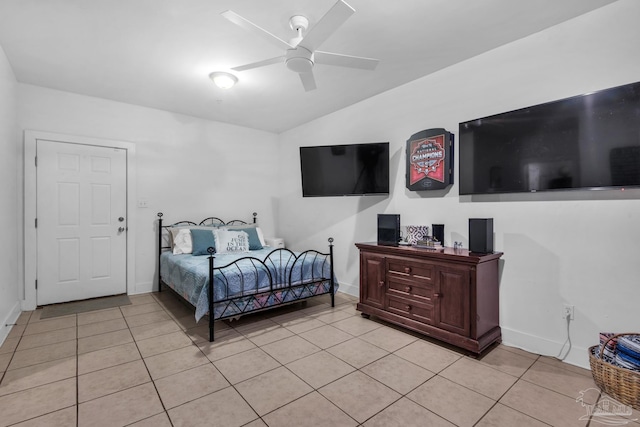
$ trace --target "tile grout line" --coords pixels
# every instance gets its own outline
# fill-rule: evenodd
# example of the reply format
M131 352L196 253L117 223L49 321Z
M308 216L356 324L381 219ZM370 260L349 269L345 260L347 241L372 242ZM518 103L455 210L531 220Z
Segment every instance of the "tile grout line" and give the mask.
M544 424L548 425L548 424L539 419L532 416L524 413L517 409L500 402L500 401L520 380L527 381L522 378L539 358L539 354L534 360L534 361L523 373L516 377L516 381L508 387L502 395L498 399L494 401L494 403L474 424L474 426L483 420L491 411L495 407L500 404L513 410L523 415L531 418Z
M24 332L26 331L26 327L30 324L32 315L32 313L26 323L25 328L22 332L20 336L17 344L12 353L10 361L11 362L15 356L17 352L17 347L24 337ZM56 412L62 410L69 408L68 406L64 408L60 408L53 411L38 415L38 416L21 420L16 423L13 425L27 421L36 419L40 417L48 415ZM62 381L69 379L70 378L64 378L66 379L58 380L53 382L41 384L37 386L29 387L22 390L18 390L3 396L8 396L29 390L40 386ZM21 368L15 368L14 370L36 366L41 364L51 362L49 361L43 362L25 366ZM7 368L0 379L0 384L1 384L9 370ZM76 412L77 410L77 370L76 373L76 406ZM77 343L76 345L76 368L77 366ZM59 360L61 359L54 359L51 361ZM77 425L77 419L75 424Z
M258 418L256 418L262 420L262 418L255 410L246 400L244 396L240 393L224 374L223 372L219 371L212 361L211 361L198 345L192 340L190 344L196 347L203 355L207 359L208 363L212 365L214 369L216 369L229 385L229 386L235 390L235 391L243 400L254 412ZM151 377L151 373L148 372L158 395L160 399L168 419L173 427L173 422L171 419L159 393L155 384L155 380ZM196 400L213 394L220 391L225 389L229 387L226 387L224 389L218 390L188 401L176 406L172 409L185 405ZM186 335L186 330L182 330L180 331ZM159 354L165 354L172 350L167 351ZM143 361L146 368L146 364L143 357ZM168 313L170 315L171 319L175 321L172 316ZM165 310L164 306L162 310ZM148 371L148 366L146 370ZM249 422L256 421L253 420ZM137 347L137 341L136 344ZM203 366L205 365L200 365ZM196 368L191 368L194 369ZM183 372L185 371L180 371Z
M207 358L213 366L222 376L236 392L254 412L258 417L257 419L263 420L263 416L259 415L253 407L239 391L236 387L236 385L248 381L261 375L267 372L271 372L282 367L306 384L312 389L309 393L305 393L304 395L297 398L292 401L287 403L272 410L263 415L265 416L277 410L314 392L317 392L326 399L316 388L309 384L303 379L299 377L286 366L276 359L273 359L280 365L263 373L261 373L249 378L245 379L241 381L236 384L231 383L228 378L224 374L224 373L218 370L213 361ZM255 346L257 348L263 351L262 346L266 345L286 339L287 338L280 339L266 344L260 345L255 344L249 337L236 329L235 327L231 326L234 331L243 336L243 338L248 340L252 342ZM350 415L346 413L340 408L327 399L329 403L335 407L347 416L352 419L354 419ZM223 360L243 353L254 349L250 349L226 357L219 360ZM277 327L280 328L286 328L281 324L268 318L263 320L272 320ZM294 335L291 336L298 336L302 339L304 339L294 332L290 330ZM327 350L319 348L321 349L317 352L313 353L314 354ZM186 402L178 406L184 405L197 399L195 399L188 402ZM313 318L313 317L305 313L305 317L309 317ZM193 345L195 345L201 350L194 341ZM216 392L213 392L206 395L214 394ZM203 397L205 396L200 396L198 399ZM355 419L353 420L359 424ZM270 354L269 356L273 358ZM252 422L256 420L250 421Z
M289 369L286 365L281 363L281 367L283 367L286 369L300 380L309 386L313 390L304 395L299 397L288 403L278 407L274 409L265 415L276 411L281 408L306 396L314 392L316 392L325 399L336 408L347 416L355 421L358 425L362 425L350 415L343 410L332 402L319 391L319 389L308 383L302 378L301 378L294 372ZM371 364L393 353L379 347L378 348L388 353L380 358L370 362L362 367L358 368L352 365L346 361L342 361L345 363L354 369L354 370L333 380L328 383L323 385L321 388L325 387L345 377L354 373L355 372L359 372L363 374L387 388L395 392L398 392L387 385L382 383L376 379L370 376L361 370L362 368ZM353 339L360 339L359 336L361 335L354 335L348 332L334 326L335 328L352 336L348 340L335 344L326 348L322 348L318 351L311 354L316 354L321 352L325 352L334 357L338 357L327 351L329 349L337 346L345 342L349 341ZM365 422L374 417L387 408L397 402L405 396L404 394L398 393L400 395L398 399L395 400L388 405L383 408L364 421ZM307 340L298 333L291 331L296 336L314 345L315 344ZM287 338L283 338L263 345L273 344L271 343L281 341ZM305 317L309 317L316 320L312 315L305 313ZM336 323L347 319L342 319L331 323ZM331 325L331 324L320 321L325 324L322 326ZM246 335L242 334L245 338L250 339ZM239 384L250 379L247 379L237 384ZM280 324L278 324L282 327L287 328L281 324ZM374 329L365 333L371 332L375 330ZM295 360L303 359L304 357L300 358ZM311 330L320 328L312 328ZM263 346L258 346L259 349ZM307 355L306 357L311 356L311 355ZM272 370L278 369L277 367ZM302 333L307 332L307 330ZM303 323L304 321L299 322ZM381 325L380 327L385 326ZM266 372L273 371L271 370ZM404 348L404 346L400 348ZM296 360L290 362L291 363ZM263 374L259 374L258 376ZM260 418L262 419L262 415ZM380 328L375 328L378 329ZM291 337L286 337L289 338ZM374 345L376 344L371 344ZM228 356L231 357L233 356ZM254 378L256 377L251 377Z
M168 411L163 400L160 395L155 382L146 362L141 352L137 341L134 337L126 317L124 315L121 310L120 310L123 317L130 333L139 355L141 360L144 365L150 380L152 384L165 414L171 425L173 424L169 416ZM159 415L160 414L155 414L148 417L144 419L147 419ZM137 420L130 424L141 421L143 420ZM164 311L163 307L160 308Z
M169 315L170 319L177 324L181 333L186 335L190 342L189 344L195 346L198 350L207 360L207 364L211 364L222 376L242 399L254 412L258 418L250 422L251 423L259 419L264 422L263 417L280 409L315 392L319 393L319 394L342 413L351 419L352 419L359 425L361 425L378 415L405 397L414 403L442 419L447 419L418 403L406 397L414 390L436 377L447 378L441 375L443 371L457 362L465 355L460 357L443 368L438 372L434 373L434 375L406 393L398 393L399 397L389 404L379 410L364 421L360 423L342 409L326 398L323 394L319 392L319 388L316 388L297 375L292 371L283 363L271 356L278 364L278 366L265 372L269 372L284 366L285 369L310 387L310 391L295 399L273 409L261 416L257 412L249 403L236 387L237 384L231 384L223 373L217 369L214 362L207 356L202 348L194 341L193 337L188 334L189 329L196 329L183 327L171 313L168 308L158 302L158 300L152 295L155 303L159 305L161 310ZM487 364L483 364L483 366L516 378L516 381L512 384L496 399L490 398L493 402L492 406L473 424L475 425L482 421L497 405L504 396L521 380L524 382L538 386L546 390L565 396L567 395L549 388L527 380L523 378L532 368L536 362L540 360L540 356L537 355L529 366L518 376L507 373ZM155 382L150 372L144 357L142 355L138 342L133 336L129 323L119 307L119 310L127 326L126 328L132 336L133 343L135 344L138 355L145 365L145 368L153 385L157 396L162 406L164 413L172 426L173 422L169 416L168 411L161 397ZM322 386L322 388L354 372L360 372L373 380L394 391L396 390L376 379L370 376L366 373L362 371L363 368L383 358L393 354L397 356L396 352L410 345L415 341L404 345L398 349L393 351L389 351L365 340L362 340L372 345L385 351L387 354L375 360L368 363L362 367L357 368L348 362L342 361L355 370L338 378L329 383ZM79 340L80 340L78 332L79 325L78 315L75 315L76 333L76 425L79 425L79 376L80 378L79 369ZM271 320L277 327L286 329L293 334L289 337L279 339L260 345L258 345L251 340L248 336L238 331L235 327L230 327L244 338L253 343L255 347L268 354L263 348L264 346L282 341L288 338L297 337L309 343L314 344L297 333L292 331L282 324L266 317L267 320ZM11 358L7 366L7 368L16 355L17 348L24 336L24 331L23 331L12 353ZM321 352L325 352L332 355L333 354L326 351L341 344L342 342L326 348L321 348L317 351L316 351L311 354L316 354ZM358 335L354 335L341 329L337 328L341 331L351 336L347 341L354 339L363 339L359 337L369 332ZM509 406L505 405L509 408L521 414L541 422L543 422L534 417ZM485 395L466 386L447 379L458 385L483 396ZM305 321L315 319L312 313L304 313ZM221 360L236 356L250 350L246 350L223 358ZM325 324L322 326L332 326L332 324L347 319L343 319L330 323L321 322ZM264 372L257 375L239 382L238 384L242 383L263 374ZM180 406L204 397L203 395L177 406ZM5 370L0 378L0 384L9 370ZM402 359L413 365L416 364L403 358ZM215 390L217 391L204 395L206 396L214 393L220 390ZM159 413L146 418L145 419L159 415ZM352 309L350 307L344 309L345 311ZM293 360L299 360L310 355ZM169 335L165 333L157 336ZM140 315L149 314L147 313L141 313ZM514 356L519 353L513 352ZM477 360L478 364L483 362ZM65 408L62 408L55 411L56 412ZM382 324L379 326L382 327L386 325ZM433 344L429 341L426 341L430 344ZM114 347L113 345L106 348ZM25 330L29 323L25 326ZM308 332L309 331L305 331L301 333ZM322 327L321 325L316 328ZM315 327L310 330L316 329ZM587 425L589 425L590 419ZM43 414L38 417L45 415ZM123 390L118 390L119 392ZM138 420L138 422L143 420ZM156 337L148 337L152 338Z

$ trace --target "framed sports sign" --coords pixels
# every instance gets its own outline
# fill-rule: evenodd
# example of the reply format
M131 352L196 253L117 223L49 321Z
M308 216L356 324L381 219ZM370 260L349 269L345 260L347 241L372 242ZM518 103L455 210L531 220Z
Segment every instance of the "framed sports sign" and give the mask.
M453 163L454 135L442 128L435 128L417 132L407 140L406 153L406 188L412 191L439 190L443 189L453 184Z

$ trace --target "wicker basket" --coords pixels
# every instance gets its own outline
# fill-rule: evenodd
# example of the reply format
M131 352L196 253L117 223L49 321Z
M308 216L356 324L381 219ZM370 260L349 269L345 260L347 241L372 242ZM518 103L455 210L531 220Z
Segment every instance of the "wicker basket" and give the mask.
M604 342L601 346L593 346L589 348L589 356L591 371L595 382L602 391L617 400L621 403L630 406L636 410L640 410L640 372L615 366L603 360L596 356L596 349L600 347L600 355L604 354L604 349L610 341L621 336L630 335L640 335L637 333L625 333L614 335Z

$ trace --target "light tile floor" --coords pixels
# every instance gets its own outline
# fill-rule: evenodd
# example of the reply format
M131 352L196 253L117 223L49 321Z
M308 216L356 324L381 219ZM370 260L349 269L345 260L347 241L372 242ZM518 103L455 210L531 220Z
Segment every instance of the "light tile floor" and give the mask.
M216 322L216 342L208 343L206 323L195 324L192 308L183 304L173 293L168 291L130 297L132 305L40 321L41 310L23 313L0 349L0 426L194 426L198 425L235 426L383 426L595 426L605 419L589 418L587 410L608 397L599 395L589 371L503 345L495 345L478 360L450 347L373 319L363 319L355 308L356 298L338 293L334 309L325 297L228 322ZM638 426L639 411L617 417L618 425Z

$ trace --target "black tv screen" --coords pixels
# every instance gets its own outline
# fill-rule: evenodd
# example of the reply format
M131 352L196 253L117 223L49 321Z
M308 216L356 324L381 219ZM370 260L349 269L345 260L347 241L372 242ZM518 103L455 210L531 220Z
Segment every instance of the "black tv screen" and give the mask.
M461 195L545 191L563 189L593 189L640 186L640 82L639 82L460 123L459 128L459 182Z
M375 195L389 194L389 142L375 143L300 147L300 155L302 179L303 197L326 196Z

